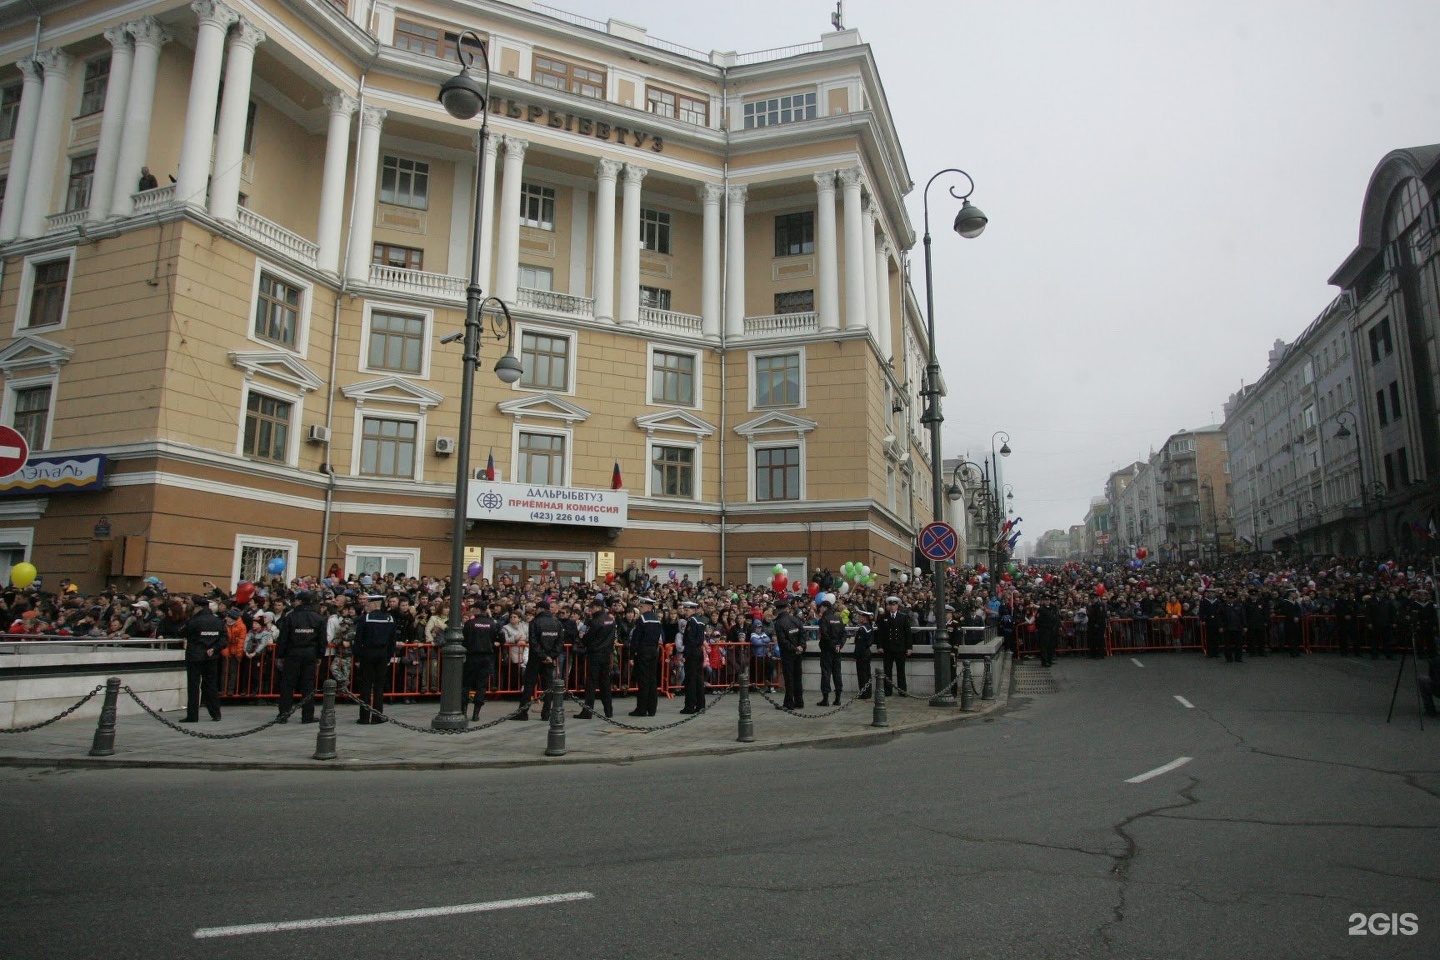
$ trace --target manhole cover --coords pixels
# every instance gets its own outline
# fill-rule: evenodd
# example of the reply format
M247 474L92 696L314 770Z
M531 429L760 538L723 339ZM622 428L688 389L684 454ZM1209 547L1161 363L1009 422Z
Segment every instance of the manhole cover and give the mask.
M1055 693L1060 691L1059 684L1049 670L1039 667L1020 666L1015 668L1012 683L1012 691L1016 693Z

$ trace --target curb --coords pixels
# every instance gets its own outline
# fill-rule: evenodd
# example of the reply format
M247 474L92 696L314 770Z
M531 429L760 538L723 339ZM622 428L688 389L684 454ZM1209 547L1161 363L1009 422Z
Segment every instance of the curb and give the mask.
M792 738L768 742L679 749L663 753L598 756L535 757L502 760L368 761L358 759L273 761L222 761L149 759L86 756L55 758L0 755L0 768L125 769L152 769L230 771L338 771L342 772L505 769L565 765L633 764L650 761L783 750L865 740L894 739L912 731L933 730L993 714L1009 704L1013 663L1008 653L1002 656L996 672L996 698L964 714L956 707L936 716L900 727L872 728L801 739Z

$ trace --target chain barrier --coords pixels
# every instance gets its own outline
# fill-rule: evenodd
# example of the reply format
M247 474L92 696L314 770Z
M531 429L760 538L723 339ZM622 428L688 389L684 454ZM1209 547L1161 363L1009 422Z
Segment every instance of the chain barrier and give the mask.
M578 698L568 692L565 693L565 699L578 705L591 713L591 718L600 720L605 723L619 728L644 733L654 733L676 728L697 719L738 688L733 685L722 691L707 704L703 704L699 711L680 720L661 725L640 725L627 723L604 716L603 713L596 713L592 707L588 707Z
M511 714L505 713L486 723L461 729L437 729L407 723L385 713L371 709L370 716L372 723L378 718L380 722L392 724L400 728L423 734L447 736L460 735L478 732L500 725L510 719ZM343 696L354 704L367 708L368 704L357 696L348 687L342 690L337 690L337 696Z
M777 709L794 716L806 719L818 719L831 716L847 709L864 696L873 684L873 679L865 684L860 690L845 703L820 713L804 713L792 708L786 707L782 703L778 703L763 691L752 688L752 692L756 694Z
M186 728L167 718L142 700L127 684L121 688L142 710L163 725L177 732L197 739L222 741L241 738L264 730L288 720L290 716L314 699L314 693L309 694L288 711L261 725L239 732L220 734L210 734Z
M902 688L893 687L893 692L885 695L910 699L927 701L940 696L947 696L956 691L962 678L960 674L956 674L950 685L938 692L927 695L913 694ZM971 689L974 690L972 677Z
M98 685L73 705L50 719L20 727L8 728L0 728L0 734L18 734L30 732L43 728L67 717L75 712L105 689L104 685Z

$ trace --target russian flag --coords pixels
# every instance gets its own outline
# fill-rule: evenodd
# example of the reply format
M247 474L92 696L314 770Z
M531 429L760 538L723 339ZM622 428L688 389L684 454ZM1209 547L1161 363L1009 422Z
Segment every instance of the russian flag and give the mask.
M618 490L622 488L623 482L621 472L618 461L615 461L613 469L611 483L612 490Z
M489 455L483 478L488 481L494 481L496 477L495 465L492 450Z

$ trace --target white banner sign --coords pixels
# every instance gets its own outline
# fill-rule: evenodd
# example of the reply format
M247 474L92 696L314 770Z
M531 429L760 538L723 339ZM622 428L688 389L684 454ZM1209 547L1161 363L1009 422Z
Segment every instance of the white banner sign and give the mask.
M625 527L628 519L628 492L473 480L469 484L467 519L593 527Z

